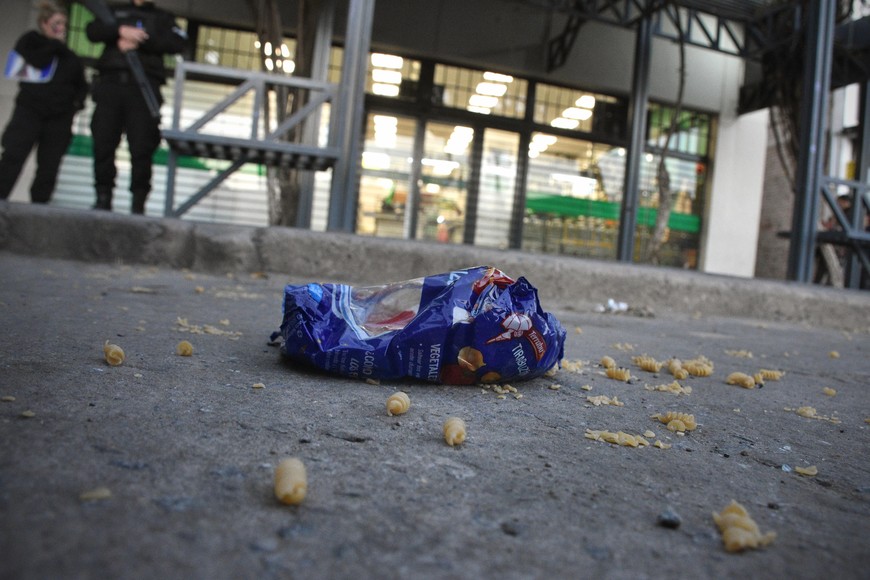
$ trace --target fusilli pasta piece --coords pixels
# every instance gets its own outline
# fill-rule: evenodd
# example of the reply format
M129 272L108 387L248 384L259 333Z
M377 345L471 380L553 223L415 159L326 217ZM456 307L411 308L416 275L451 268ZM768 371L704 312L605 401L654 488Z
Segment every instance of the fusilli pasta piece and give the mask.
M612 357L605 355L600 360L600 365L606 369L616 368L617 365L615 361Z
M120 346L114 344L110 344L108 340L106 340L103 349L105 359L108 364L112 366L117 366L122 364L125 359L125 354L123 350Z
M183 340L178 343L176 350L176 354L180 356L192 356L193 352L193 347L191 343L187 340Z
M301 460L297 458L286 458L279 462L275 470L274 483L274 492L277 499L282 503L290 505L297 505L301 503L305 497L307 492L307 474L305 466Z
M606 368L606 376L609 378L622 381L627 383L631 378L631 374L629 369L621 367L615 367L611 368Z
M457 445L463 443L466 437L466 425L463 419L456 417L450 417L445 422L443 426L443 435L447 444L451 446Z
M727 552L738 552L749 548L753 549L763 547L771 543L776 537L776 532L769 532L762 535L756 523L748 514L745 508L733 499L720 513L713 512L713 519L720 531Z
M387 399L386 404L387 414L391 416L403 414L409 410L410 404L409 396L405 393L400 391L393 394Z
M747 389L752 389L756 387L756 382L754 378L746 373L738 372L731 372L726 379L727 384L740 386Z
M663 364L652 357L648 355L644 355L638 356L632 358L633 363L645 371L650 372L659 372Z

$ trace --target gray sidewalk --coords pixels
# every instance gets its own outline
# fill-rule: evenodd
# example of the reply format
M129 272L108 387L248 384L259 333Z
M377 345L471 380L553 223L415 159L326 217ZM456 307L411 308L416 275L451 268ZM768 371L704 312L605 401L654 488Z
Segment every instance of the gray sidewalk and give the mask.
M0 438L0 578L614 578L865 577L870 565L870 414L867 294L552 257L278 229L230 227L0 203ZM399 280L485 262L529 279L567 329L566 360L586 364L516 386L519 398L476 387L449 387L413 382L373 385L330 376L286 363L266 339L280 325L283 284L337 280L361 284ZM776 531L776 541L762 550L728 554L711 517L734 499L744 504L763 532ZM631 362L640 353L658 358L707 356L716 364L712 376L681 381L692 393L677 395L646 389L673 381L669 373L647 373ZM281 506L272 496L273 467L285 456L298 456L308 465L309 495L299 507ZM652 433L670 449L621 447L585 438L586 429ZM724 383L729 372L782 369L783 379L749 390ZM694 414L698 429L679 437L650 417L670 410ZM468 440L456 448L444 444L440 425L452 414L468 423ZM606 354L636 376L628 383L607 379L595 363ZM652 318L594 311L610 297L655 314ZM385 399L399 388L410 394L411 410L403 416L387 417ZM127 358L121 367L106 366L101 348L106 339L123 347ZM587 396L615 396L625 406L593 405ZM175 345L184 338L194 345L193 357L176 356ZM676 530L658 524L666 511L680 516ZM104 487L110 496L84 500L81 494ZM802 476L794 469L815 465L819 475ZM797 415L799 407L814 407L816 419Z

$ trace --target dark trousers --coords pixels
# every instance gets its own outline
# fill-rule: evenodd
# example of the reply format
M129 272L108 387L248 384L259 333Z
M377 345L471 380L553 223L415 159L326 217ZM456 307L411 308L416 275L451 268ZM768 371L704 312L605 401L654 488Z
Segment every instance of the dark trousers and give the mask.
M93 98L96 104L91 123L93 143L95 187L99 204L102 197L110 201L117 173L115 157L122 135L126 133L131 159L131 171L130 190L133 194L134 206L138 203L144 206L145 199L151 190L152 158L161 140L159 120L151 117L144 99L137 85L129 80L116 81L109 78L102 78L94 85ZM155 86L155 93L159 95L159 87Z
M37 146L37 169L30 189L31 199L33 203L46 203L50 200L56 185L59 166L72 138L71 128L73 113L46 116L39 111L17 104L0 141L4 150L0 159L0 199L8 198L32 149Z

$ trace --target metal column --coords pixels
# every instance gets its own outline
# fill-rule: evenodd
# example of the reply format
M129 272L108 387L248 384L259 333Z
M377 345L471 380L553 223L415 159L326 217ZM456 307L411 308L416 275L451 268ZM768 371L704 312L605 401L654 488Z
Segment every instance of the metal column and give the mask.
M364 111L364 101L365 83L375 0L350 0L342 66L342 77L336 110L330 126L330 141L341 150L341 155L333 171L327 227L330 231L353 231L355 222L355 212L357 201L358 169L360 161L361 139Z
M313 80L328 82L328 70L334 24L334 17L336 0L322 0L313 5L318 12L316 20L315 43L313 54L311 71ZM296 226L305 229L310 229L315 179L315 173L311 171L301 172L299 177L300 187L300 194ZM310 114L303 127L302 142L307 145L317 146L321 118L320 111Z
M870 120L868 116L870 112L870 81L865 81L860 87L859 139L855 162L855 175L850 178L865 185L870 184ZM852 205L851 219L853 229L864 230L865 209L870 202L867 189L856 189ZM855 289L860 288L862 279L861 263L855 251L851 251L847 262L846 273L846 286ZM864 275L870 275L870 272L865 272Z
M818 205L822 172L823 151L825 140L827 108L829 97L835 12L836 2L808 2L807 8L806 47L801 97L800 124L800 148L797 168L795 200L788 263L788 279L809 283L812 279L817 225Z
M634 238L637 214L638 191L647 125L648 80L649 76L651 50L652 24L649 16L644 16L638 23L636 38L632 84L629 112L630 140L626 158L626 164L623 188L623 199L620 214L620 220L618 236L617 259L623 262L632 262L634 251Z

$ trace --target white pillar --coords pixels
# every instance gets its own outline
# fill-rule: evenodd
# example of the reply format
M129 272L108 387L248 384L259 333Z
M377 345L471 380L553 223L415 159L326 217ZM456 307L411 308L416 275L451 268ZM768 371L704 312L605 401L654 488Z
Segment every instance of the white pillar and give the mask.
M767 145L769 115L767 109L736 117L721 117L715 147L716 154L711 193L706 211L703 247L700 268L704 272L745 277L754 276L760 218Z

